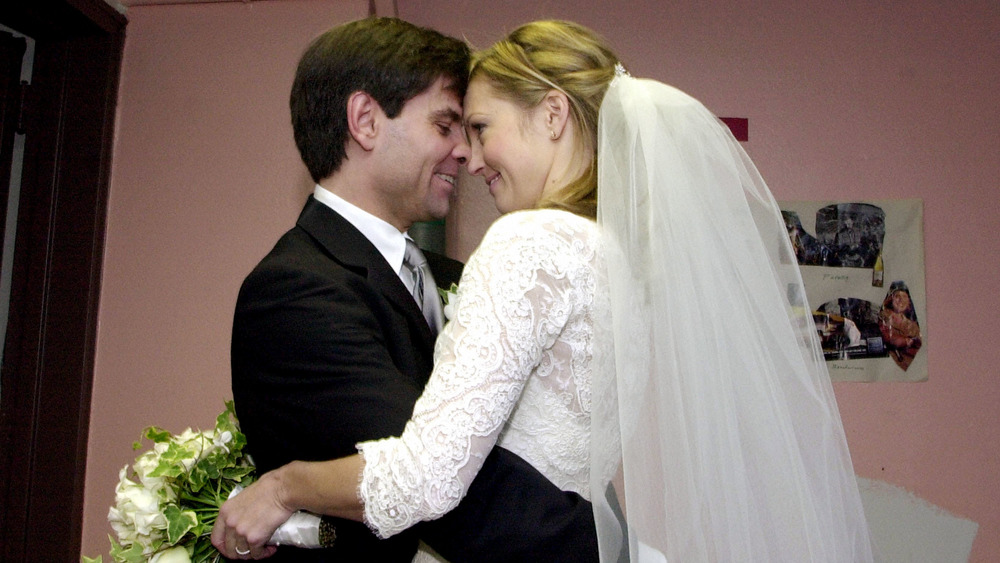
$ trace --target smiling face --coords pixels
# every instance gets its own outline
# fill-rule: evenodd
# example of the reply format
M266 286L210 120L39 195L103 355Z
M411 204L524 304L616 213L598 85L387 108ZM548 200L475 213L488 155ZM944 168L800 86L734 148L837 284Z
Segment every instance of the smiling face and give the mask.
M473 78L469 85L465 99L465 123L470 142L469 173L483 177L499 211L503 213L534 207L541 197L553 167L555 148L545 123L545 117L540 109L527 111L496 92L485 78Z
M381 158L384 163L379 184L381 206L386 210L384 219L405 231L413 222L442 218L447 214L459 169L468 156L468 148L461 126L462 111L460 99L454 91L448 88L449 82L444 78L439 78L428 89L408 100L397 117L386 121L385 132L387 138Z

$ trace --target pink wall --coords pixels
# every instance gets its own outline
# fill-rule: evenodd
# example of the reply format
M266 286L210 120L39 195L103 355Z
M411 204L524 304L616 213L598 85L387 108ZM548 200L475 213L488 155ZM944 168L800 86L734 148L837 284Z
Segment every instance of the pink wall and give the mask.
M858 475L899 486L955 515L979 523L971 561L1000 559L1000 455L1000 388L994 380L1000 357L990 338L1000 287L991 258L1000 252L1000 242L990 229L1000 218L992 199L999 193L1000 98L994 90L1000 70L1000 8L994 0L897 3L790 1L750 9L724 0L672 3L651 0L609 3L598 0L537 1L397 0L400 16L487 45L521 22L542 17L572 18L608 36L633 74L663 79L695 95L719 114L750 119L749 151L779 199L817 200L919 198L924 200L929 381L915 384L836 384L836 388ZM229 395L228 346L232 308L241 279L293 220L311 184L292 144L286 99L296 59L310 38L336 22L365 15L368 1L275 0L180 6L137 6L130 9L112 179L88 463L83 553L107 553L107 515L119 469L135 457L129 446L144 426L155 423L177 432L188 426L209 426ZM452 253L465 258L496 213L479 179L466 179L464 192L448 224Z

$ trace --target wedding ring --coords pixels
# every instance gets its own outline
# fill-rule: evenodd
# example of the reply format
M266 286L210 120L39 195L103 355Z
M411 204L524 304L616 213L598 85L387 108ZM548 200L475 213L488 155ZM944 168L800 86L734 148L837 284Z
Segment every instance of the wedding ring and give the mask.
M243 556L243 555L247 555L249 554L251 550L249 549L248 549L245 551L240 550L237 546L237 548L235 548L235 550L237 554Z

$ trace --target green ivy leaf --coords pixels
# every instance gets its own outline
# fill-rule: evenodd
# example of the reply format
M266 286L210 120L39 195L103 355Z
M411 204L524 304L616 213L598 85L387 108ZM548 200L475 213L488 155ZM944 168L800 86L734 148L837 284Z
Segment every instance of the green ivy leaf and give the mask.
M156 468L150 472L150 476L155 477L170 477L174 478L182 475L185 471L185 467L183 461L190 459L196 454L190 449L182 445L175 442L171 442L160 456L160 461Z
M150 426L145 429L144 436L155 443L170 441L171 433L156 426Z
M175 505L168 505L164 510L164 515L168 521L167 534L167 540L172 545L177 543L189 531L196 526L198 522L197 516L192 510L181 510L181 508Z
M254 473L255 468L251 466L235 466L224 468L220 473L221 477L226 480L241 481L246 477Z
M207 484L212 477L206 469L199 464L194 467L188 475L188 482L191 492L197 493L199 491ZM215 475L216 479L219 475Z
M111 546L110 554L116 562L125 563L142 563L146 561L146 558L143 554L143 549L141 545L137 544L132 544L126 549L109 536L111 540Z
M452 283L448 289L444 289L439 287L437 289L439 295L444 305L448 305L451 296L457 292L458 286L456 283Z
M234 401L230 400L225 402L226 410L221 413L218 416L216 420L216 428L223 428L232 430L235 429L234 421L237 420Z

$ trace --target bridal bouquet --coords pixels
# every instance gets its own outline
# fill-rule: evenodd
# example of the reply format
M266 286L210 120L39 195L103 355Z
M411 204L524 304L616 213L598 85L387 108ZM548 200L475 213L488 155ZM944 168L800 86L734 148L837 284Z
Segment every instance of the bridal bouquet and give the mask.
M247 439L239 430L233 402L228 400L225 411L217 417L215 428L207 431L186 430L177 436L155 426L145 429L143 436L152 442L152 448L140 455L130 467L126 466L120 471L114 506L110 508L108 518L118 538L110 537L112 558L117 562L213 562L221 560L221 556L211 543L210 535L220 507L237 487L244 487L254 480L254 465L242 451ZM102 561L83 557L84 563ZM142 442L135 442L133 449L142 448Z

